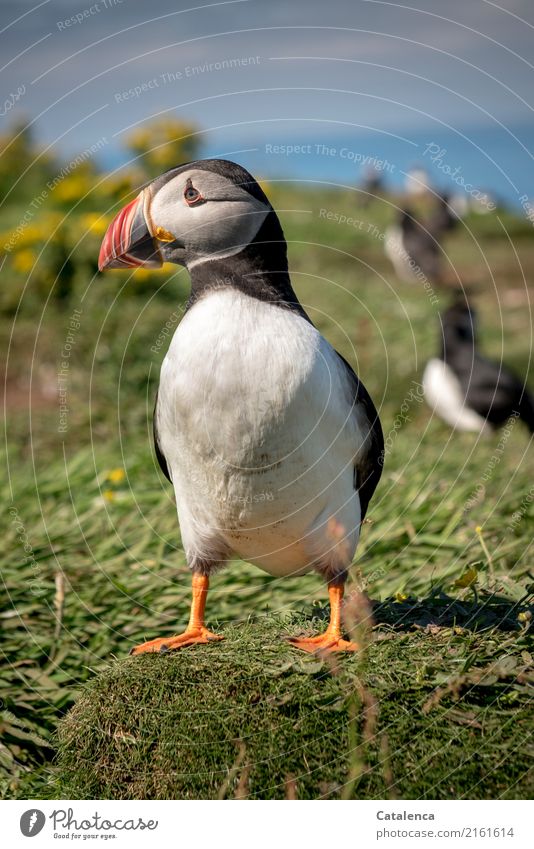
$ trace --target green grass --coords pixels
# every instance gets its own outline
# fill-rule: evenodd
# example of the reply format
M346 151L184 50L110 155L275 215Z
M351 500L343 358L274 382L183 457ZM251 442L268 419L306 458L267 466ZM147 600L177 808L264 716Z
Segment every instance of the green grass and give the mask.
M376 630L364 661L345 659L339 675L297 655L277 639L281 631L310 625L325 601L325 590L317 576L278 580L239 562L214 577L207 618L223 627L227 642L166 658L126 659L129 647L144 638L173 632L187 621L190 579L180 543L172 492L154 461L149 430L158 370L168 343L151 352L163 327L187 296L187 275L181 271L161 287L127 285L125 275L80 279L64 306L38 300L31 287L11 325L2 331L6 348L8 404L2 552L2 653L0 663L1 790L5 797L38 798L68 784L73 792L116 795L159 791L145 768L126 785L110 784L96 712L110 730L119 721L144 731L133 743L116 738L108 756L120 758L124 747L142 760L151 745L161 759L160 780L169 796L179 756L166 745L189 712L201 709L187 675L226 699L230 670L258 680L263 699L224 731L219 713L210 714L211 749L187 749L188 774L213 771L205 785L193 777L182 779L180 795L217 794L245 746L226 793L233 796L249 761L249 793L285 796L294 776L300 797L343 793L348 774L353 795L525 797L530 788L526 759L531 750L532 649L529 645L533 512L530 442L519 423L502 443L503 434L484 440L453 434L412 397L426 360L436 347L437 312L448 303L444 292L435 306L420 289L397 283L375 237L320 218L320 208L355 214L383 231L393 211L383 202L362 210L351 193L271 186L275 204L282 212L295 288L323 333L354 364L379 407L385 435L391 439L382 480L371 507L350 579L375 599ZM476 286L483 349L527 374L531 323L523 272L534 260L531 232L519 219L507 218L513 246L496 215L472 220L448 242L451 270ZM68 431L59 434L56 377L71 311L83 310L69 362ZM269 772L265 764L270 722L277 748L287 738L294 752ZM360 702L370 693L379 707L372 738L361 751L366 725ZM77 746L90 746L102 769L74 774L74 759L86 757ZM50 768L58 743L57 726L81 694L85 694L63 725L60 770ZM292 705L293 693L303 721L289 723L283 705ZM474 588L454 585L470 568L479 575ZM243 708L255 697L252 686L231 697ZM317 699L335 694L337 708L314 709ZM125 695L123 706L105 701L110 687ZM156 699L164 700L167 725L159 729ZM118 466L126 469L125 481L113 483L107 475ZM318 772L306 772L304 738ZM412 391L407 420L400 422L399 412ZM72 738L75 722L93 731ZM262 731L254 742L246 742L257 722ZM139 679L158 682L153 691ZM126 699L130 687L142 697Z
M362 657L343 657L335 666L297 652L282 642L281 635L325 626L320 619L267 617L251 624L225 627L225 643L169 656L138 657L116 663L94 679L60 729L58 780L52 787L60 798L215 798L219 797L284 798L291 788L298 798L369 798L529 797L533 787L528 775L532 745L517 746L518 734L529 737L529 696L527 679L517 684L517 677L528 675L521 649L523 638L514 633L497 648L494 634L476 633L474 621L462 606L445 599L434 601L435 612L468 623L467 635L459 626L416 631L408 627L419 615L410 604L383 612L397 624L376 629L365 663L366 694L361 694ZM507 605L491 601L503 627ZM366 722L369 730L363 739L361 731Z

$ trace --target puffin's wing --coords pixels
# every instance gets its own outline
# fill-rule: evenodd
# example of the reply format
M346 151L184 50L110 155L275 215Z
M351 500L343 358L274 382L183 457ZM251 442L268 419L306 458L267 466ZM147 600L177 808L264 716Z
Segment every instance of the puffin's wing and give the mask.
M528 416L528 410L530 399L528 390L518 377L504 365L479 355L475 355L474 361L462 376L465 388L467 404L494 424L498 425L503 423L514 411L528 422L532 422L532 415Z
M384 440L380 420L372 399L348 362L336 351L344 371L347 391L352 410L351 415L356 418L359 433L363 430L364 434L363 443L357 446L357 450L355 462L355 487L359 494L361 514L361 521L365 517L369 503L381 477L384 459Z
M153 417L153 431L155 454L161 469L168 480L172 482L166 459L162 451L158 437L158 417L157 413L158 401L158 392L156 394Z

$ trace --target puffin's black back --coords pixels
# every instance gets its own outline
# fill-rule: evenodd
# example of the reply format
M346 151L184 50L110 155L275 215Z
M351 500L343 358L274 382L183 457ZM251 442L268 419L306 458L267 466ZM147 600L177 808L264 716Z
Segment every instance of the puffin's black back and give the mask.
M429 280L438 280L440 275L440 247L433 235L415 216L412 210L407 208L400 211L400 226L402 233L402 239L403 247L410 258Z

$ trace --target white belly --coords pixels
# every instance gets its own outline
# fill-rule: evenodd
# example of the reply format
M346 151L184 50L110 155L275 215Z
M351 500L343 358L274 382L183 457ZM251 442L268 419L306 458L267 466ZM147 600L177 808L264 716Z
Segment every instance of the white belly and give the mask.
M293 574L305 571L320 562L335 570L350 565L358 538L360 518L359 499L353 484L354 459L362 439L350 410L342 364L332 348L308 322L291 311L262 302L228 289L205 296L187 313L177 329L162 367L158 404L159 440L174 482L183 541L190 562L196 555L218 560L232 552L273 574Z
M384 243L384 249L386 254L392 263L396 273L400 280L404 282L414 282L416 278L413 266L410 262L410 258L404 247L401 227L393 225L386 229L386 237Z
M473 410L467 407L463 391L457 377L448 365L442 360L434 358L427 363L423 376L423 386L426 401L433 411L454 429L464 431L483 432L489 428L486 420Z

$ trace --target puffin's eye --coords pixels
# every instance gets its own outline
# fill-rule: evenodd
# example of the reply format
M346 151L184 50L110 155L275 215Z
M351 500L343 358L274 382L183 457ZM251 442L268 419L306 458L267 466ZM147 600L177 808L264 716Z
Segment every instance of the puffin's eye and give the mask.
M189 206L195 205L204 199L199 191L191 185L187 185L185 189L184 194L184 198L186 202Z

